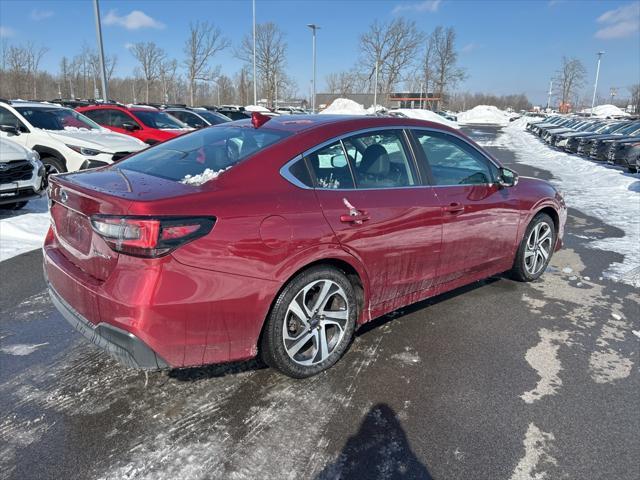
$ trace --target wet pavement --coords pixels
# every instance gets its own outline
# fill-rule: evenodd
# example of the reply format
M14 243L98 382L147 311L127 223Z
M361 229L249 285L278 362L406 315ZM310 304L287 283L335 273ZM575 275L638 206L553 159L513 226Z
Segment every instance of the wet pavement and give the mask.
M210 479L279 478L560 479L637 479L640 475L640 381L638 373L640 320L640 293L631 286L602 279L602 271L620 255L589 248L589 241L620 236L622 232L582 213L570 209L565 248L553 257L549 271L537 282L523 285L500 275L398 311L362 327L345 357L331 370L307 380L292 380L254 362L144 375L119 366L79 336L52 307L45 292L38 250L0 263L0 479ZM523 174L550 179L551 173L519 164L508 150L488 147L503 162ZM471 131L472 135L490 143L495 130Z

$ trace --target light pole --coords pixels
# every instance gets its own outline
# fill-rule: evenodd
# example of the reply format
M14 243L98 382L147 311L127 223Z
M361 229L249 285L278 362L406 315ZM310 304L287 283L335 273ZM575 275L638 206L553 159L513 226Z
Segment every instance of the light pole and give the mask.
M316 32L320 27L314 24L306 24L312 31L312 55L313 69L312 92L312 112L316 114Z
M253 19L253 104L257 106L257 87L256 64L256 13L255 0L252 1Z
M593 94L591 107L590 116L593 116L593 112L595 104L595 101L597 89L599 74L601 59L602 55L606 52L602 51L600 51L596 54L598 55L597 68L595 81L594 90Z
M546 109L547 113L550 107L550 104L552 92L553 80L550 80L548 95L548 99Z
M100 59L101 75L103 99L104 102L107 102L109 98L105 64L104 55L101 27L100 15L100 11L99 7L98 0L94 0L94 9L96 25L96 31L98 46L98 51Z

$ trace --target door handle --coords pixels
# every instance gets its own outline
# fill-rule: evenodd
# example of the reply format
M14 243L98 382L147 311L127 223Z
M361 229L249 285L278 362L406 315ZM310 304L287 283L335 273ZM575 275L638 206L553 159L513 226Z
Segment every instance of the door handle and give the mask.
M366 221L370 220L369 214L365 211L356 210L354 215L353 213L349 214L344 214L340 216L340 221L343 223L361 224Z
M464 212L465 208L466 207L462 204L458 202L453 202L448 205L444 207L444 211L453 215L458 214Z

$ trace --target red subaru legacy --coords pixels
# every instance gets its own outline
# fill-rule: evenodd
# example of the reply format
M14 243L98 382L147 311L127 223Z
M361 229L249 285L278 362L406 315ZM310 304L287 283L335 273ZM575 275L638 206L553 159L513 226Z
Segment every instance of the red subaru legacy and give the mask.
M326 116L264 117L256 113L252 119L202 129L155 146L104 168L52 177L50 190L52 225L44 244L44 266L54 304L81 333L129 366L148 369L183 367L247 359L260 354L268 364L293 377L305 377L329 368L345 353L357 327L392 310L507 270L519 281L533 281L543 273L554 251L561 247L567 209L561 196L547 181L519 177L458 131L433 123L403 118Z

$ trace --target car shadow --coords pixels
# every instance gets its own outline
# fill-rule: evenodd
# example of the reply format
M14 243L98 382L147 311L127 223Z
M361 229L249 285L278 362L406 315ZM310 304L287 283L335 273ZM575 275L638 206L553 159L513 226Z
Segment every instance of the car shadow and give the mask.
M405 432L395 412L389 405L382 403L372 407L364 418L357 432L348 438L342 450L334 462L330 463L316 476L314 480L332 480L357 478L370 479L378 478L393 479L412 479L429 480L433 478L428 469L416 456L409 443Z
M234 375L250 371L256 371L269 368L258 356L256 358L244 361L226 363L222 364L214 364L201 367L193 367L168 370L167 376L171 378L183 382L195 382L208 379L219 378L229 375Z

